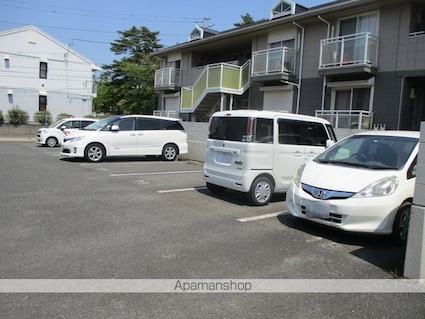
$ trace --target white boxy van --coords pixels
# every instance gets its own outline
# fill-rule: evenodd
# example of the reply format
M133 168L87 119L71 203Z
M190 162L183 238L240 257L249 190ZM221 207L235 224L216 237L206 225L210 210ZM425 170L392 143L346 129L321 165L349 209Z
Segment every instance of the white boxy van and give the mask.
M208 189L215 194L230 189L246 193L253 204L258 205L267 205L274 192L285 192L300 165L310 160L322 152L336 141L335 134L329 122L323 119L310 116L274 111L234 110L214 113L210 120L204 166L204 176Z

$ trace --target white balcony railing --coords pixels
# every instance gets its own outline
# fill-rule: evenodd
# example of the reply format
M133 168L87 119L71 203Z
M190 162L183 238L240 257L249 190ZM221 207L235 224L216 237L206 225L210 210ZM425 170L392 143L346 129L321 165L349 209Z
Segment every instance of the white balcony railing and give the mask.
M372 117L372 112L361 110L316 110L315 113L316 117L319 117L328 120L334 128L353 129L371 129Z
M319 68L336 67L342 67L356 65L368 65L376 67L377 65L378 49L378 38L365 31L364 33L360 33L332 38L321 40L320 57L320 64Z
M295 51L286 47L281 47L253 52L252 59L252 69L251 74L252 76L261 75L266 75L282 73L294 73L295 67Z
M154 110L153 113L154 116L158 116L174 118L178 118L178 114L177 111L165 110Z
M169 67L171 68L160 69L155 71L155 79L154 86L157 87L180 87L181 80L180 79L180 69L175 69L177 68Z

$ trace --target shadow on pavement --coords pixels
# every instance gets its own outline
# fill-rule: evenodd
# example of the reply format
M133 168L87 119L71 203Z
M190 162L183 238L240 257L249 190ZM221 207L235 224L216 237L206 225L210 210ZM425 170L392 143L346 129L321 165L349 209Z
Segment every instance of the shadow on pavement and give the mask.
M277 216L279 222L286 226L309 234L313 236L324 238L331 241L346 245L359 246L361 247L349 253L363 260L387 271L395 277L399 277L403 276L404 263L406 248L405 246L396 246L388 236L376 236L372 235L347 232L323 225L321 225L305 220L297 218L288 213Z

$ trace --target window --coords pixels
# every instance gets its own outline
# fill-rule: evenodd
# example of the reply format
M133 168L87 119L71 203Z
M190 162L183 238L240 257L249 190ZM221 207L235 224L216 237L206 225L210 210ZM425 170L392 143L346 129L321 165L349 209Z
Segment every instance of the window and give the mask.
M161 120L161 129L168 130L179 130L184 131L184 129L181 123L177 121L163 120Z
M288 0L281 0L277 5L273 7L272 12L272 18L276 18L278 17L290 15L295 13L295 6L296 6L295 2Z
M370 100L370 94L371 88L350 88L352 89L340 90L335 91L335 97L334 110L360 110L369 111L370 107L369 108Z
M47 96L45 95L39 95L39 111L46 111L47 109Z
M126 118L119 121L117 122L119 123L113 123L116 124L119 126L119 130L122 131L133 131L134 129L134 118Z
M245 117L213 117L211 120L208 138L213 139L235 141L244 142L251 141L251 133L248 124L249 121L252 125L252 119Z
M413 34L421 34L425 33L425 5L417 3L412 5L411 17L410 26L410 33Z
M77 129L80 128L80 121L71 121L71 127L69 128L73 128Z
M138 118L136 122L136 130L160 130L160 121L159 119L151 118Z
M93 123L93 121L87 121L83 120L82 122L81 120L81 128L83 128Z
M47 73L48 69L47 66L47 62L40 62L39 73L39 78L47 79Z
M285 40L271 43L269 44L269 48L278 48L285 47L293 49L295 48L295 39L288 39L290 40Z
M301 141L303 145L318 146L324 146L326 145L326 141L328 138L325 128L321 123L316 123L312 122L310 123L306 122L302 127L301 132Z
M279 144L284 144L299 145L300 143L301 135L300 137L301 123L300 121L296 121L281 119L278 120L279 134Z
M255 142L260 143L273 143L273 121L272 119L268 119L258 118L256 121Z
M13 104L13 90L9 90L7 91L8 99L9 104Z
M279 133L279 144L301 145L318 146L325 146L326 142L329 138L326 131L325 127L320 123L300 121L289 120L285 119L278 119Z
M376 13L369 13L367 14L361 15L340 20L339 31L339 35L342 36L354 34L358 33L369 32L373 35L377 36L378 31L377 28L378 22L377 24L378 17Z

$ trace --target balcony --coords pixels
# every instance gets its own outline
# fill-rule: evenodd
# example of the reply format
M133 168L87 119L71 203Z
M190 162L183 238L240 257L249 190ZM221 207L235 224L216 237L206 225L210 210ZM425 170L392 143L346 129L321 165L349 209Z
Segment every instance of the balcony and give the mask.
M155 77L154 86L155 90L160 91L174 91L179 90L181 85L180 70L172 67L169 68L161 69L155 71Z
M361 110L315 110L315 116L328 120L334 128L343 129L361 129L366 130L371 129L372 119L372 112Z
M291 80L295 73L296 54L294 50L286 47L281 47L253 52L252 60L251 81L261 82L286 81Z
M324 76L333 75L371 74L376 74L378 63L378 38L365 31L364 33L360 33L321 40L319 74Z

